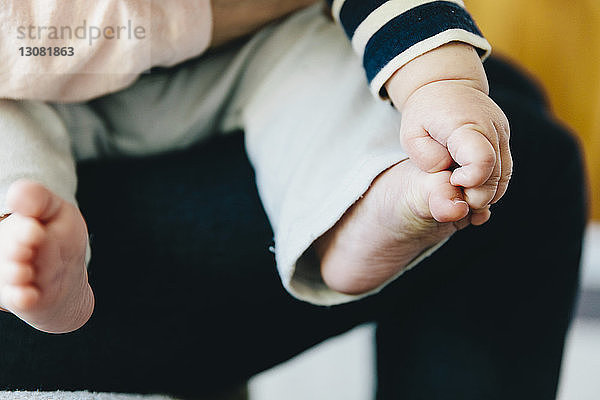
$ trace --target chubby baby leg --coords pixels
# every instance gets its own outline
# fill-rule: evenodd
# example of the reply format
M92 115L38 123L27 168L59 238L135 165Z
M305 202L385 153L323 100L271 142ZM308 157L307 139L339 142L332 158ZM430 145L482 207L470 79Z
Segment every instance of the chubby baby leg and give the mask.
M94 307L94 296L88 280L85 262L87 243L87 230L85 222L77 207L56 195L40 184L34 182L21 180L12 184L8 191L6 203L12 214L0 223L0 307L12 313L30 325L42 331L53 333L66 333L77 329L87 322L91 315Z
M348 210L341 220L315 243L315 248L321 261L321 272L324 282L333 289L346 294L361 294L377 288L399 273L424 250L435 245L470 223L469 206L463 199L462 191L450 183L451 172L426 173L422 171L410 160L406 160L385 171L375 180L365 195Z
M283 283L292 295L317 304L334 304L355 299L380 288L402 272L421 255L441 243L459 229L471 223L483 223L487 216L474 220L461 188L450 184L451 171L430 174L420 171L402 147L398 136L401 126L401 115L388 104L369 93L362 66L340 29L322 15L317 7L297 14L270 31L262 31L265 37L248 66L232 108L239 106L238 116L246 134L246 147L256 172L259 191L274 230L276 259Z

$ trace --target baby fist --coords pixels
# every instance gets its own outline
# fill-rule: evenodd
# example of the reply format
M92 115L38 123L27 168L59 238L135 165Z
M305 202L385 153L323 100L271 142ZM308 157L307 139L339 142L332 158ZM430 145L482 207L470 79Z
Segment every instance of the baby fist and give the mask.
M488 206L501 198L506 191L512 172L512 161L509 145L510 130L508 120L500 108L484 92L470 84L468 80L457 79L432 82L420 87L407 98L402 111L402 122L400 134L401 142L406 152L423 171L432 172L453 169L450 181L453 185L463 187L465 198L473 213L483 210L487 211Z

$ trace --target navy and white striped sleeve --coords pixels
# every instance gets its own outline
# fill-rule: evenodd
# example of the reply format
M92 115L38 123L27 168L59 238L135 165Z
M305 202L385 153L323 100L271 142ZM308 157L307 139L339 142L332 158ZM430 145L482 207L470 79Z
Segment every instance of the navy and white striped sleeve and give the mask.
M466 10L462 0L433 1L429 0L327 0L330 5L334 18L342 27L351 40L353 48L362 59L371 90L375 96L387 97L383 87L387 80L402 66L419 56L444 44L455 41L467 43L475 47L484 60L491 51L491 46L483 36L470 15Z

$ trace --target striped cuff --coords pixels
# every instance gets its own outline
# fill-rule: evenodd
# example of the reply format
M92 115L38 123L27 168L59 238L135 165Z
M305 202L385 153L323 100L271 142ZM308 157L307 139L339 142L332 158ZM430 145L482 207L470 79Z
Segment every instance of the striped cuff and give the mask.
M375 96L387 97L383 86L393 73L410 61L427 52L450 42L457 41L475 46L483 60L489 55L491 48L460 0L441 1L421 0L328 0L334 17L352 41L353 47L358 55L362 57L365 70L371 90Z

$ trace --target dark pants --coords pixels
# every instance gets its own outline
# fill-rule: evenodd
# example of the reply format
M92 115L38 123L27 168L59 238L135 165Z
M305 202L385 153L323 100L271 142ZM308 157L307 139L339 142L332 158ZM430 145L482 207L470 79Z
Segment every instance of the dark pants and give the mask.
M39 333L9 314L0 315L0 389L82 390L197 395L242 383L256 373L284 361L319 342L369 320L377 322L378 396L383 399L551 399L555 395L564 341L575 297L585 211L581 157L575 140L551 117L542 95L530 81L502 62L490 60L487 65L495 100L503 107L511 122L515 172L508 194L494 207L491 222L459 232L435 254L375 296L352 304L320 308L292 299L282 288L268 247L273 236L256 193L252 170L244 154L241 134L221 138L187 152L146 159L91 163L80 166L79 201L92 235L93 257L89 275L97 297L96 313L84 328L71 334L57 336Z

